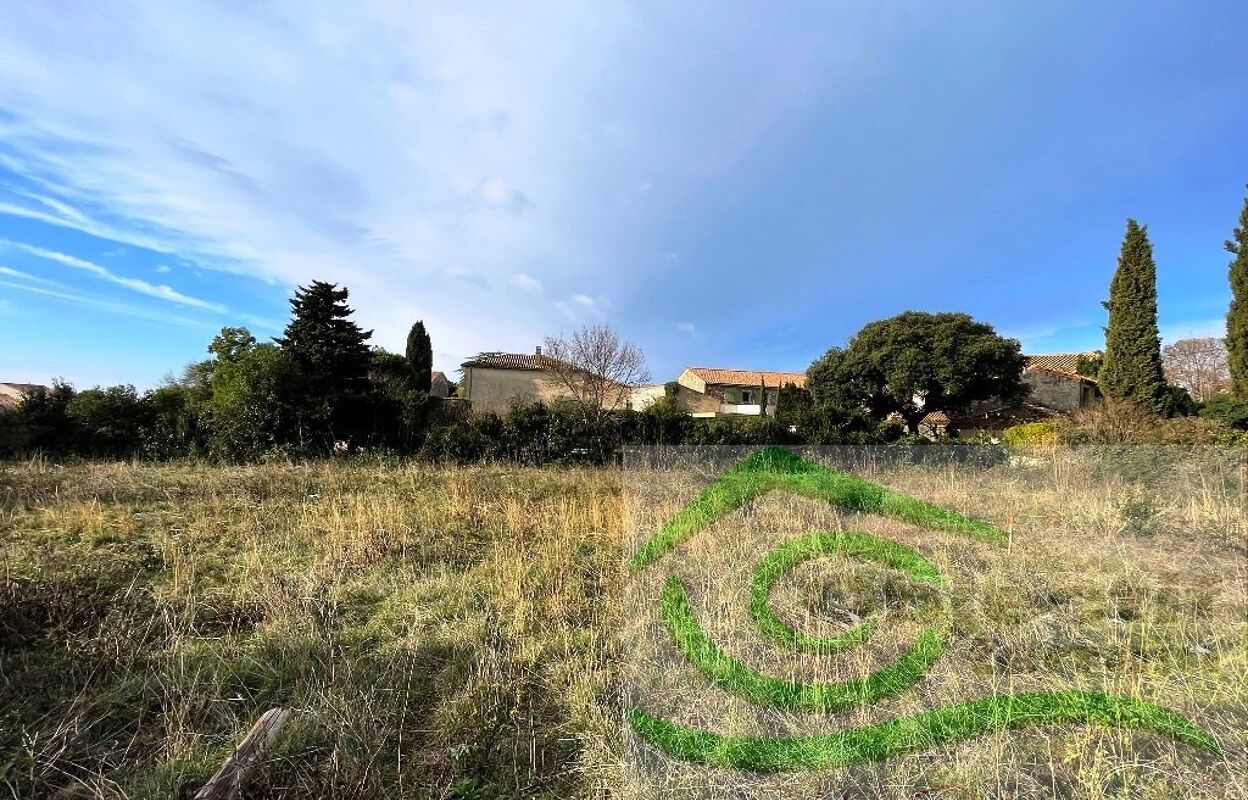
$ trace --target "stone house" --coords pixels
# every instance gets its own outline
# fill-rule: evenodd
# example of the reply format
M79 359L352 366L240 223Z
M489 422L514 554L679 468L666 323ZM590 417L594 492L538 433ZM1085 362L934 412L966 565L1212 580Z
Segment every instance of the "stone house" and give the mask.
M549 402L574 396L556 369L559 365L551 358L543 354L540 346L531 354L491 352L479 354L461 365L462 378L459 385L463 398L469 402L474 413L504 413L517 402ZM631 388L616 384L608 389L602 404L606 408L626 407Z
M780 386L791 383L804 389L806 382L805 373L789 372L691 367L685 369L671 384L656 384L635 389L632 396L632 407L639 410L647 407L660 397L669 396L694 417L711 417L725 415L760 415L765 402L766 414L774 415Z
M1079 360L1092 354L1076 353L1059 353L1028 356L1022 378L1031 391L1026 403L1061 413L1070 413L1093 404L1101 395L1094 379L1081 375L1077 371Z

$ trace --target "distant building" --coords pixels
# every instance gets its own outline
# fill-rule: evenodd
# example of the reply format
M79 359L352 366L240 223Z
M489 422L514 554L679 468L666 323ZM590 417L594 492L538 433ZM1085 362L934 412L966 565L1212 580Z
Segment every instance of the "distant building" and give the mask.
M435 397L446 398L450 396L450 382L442 371L432 371L431 378L430 394Z
M789 372L691 367L684 370L673 383L655 384L634 389L632 396L632 407L639 410L646 408L660 397L668 396L694 417L711 417L725 415L760 415L765 405L767 415L774 415L779 389L786 384L793 384L804 389L806 382L805 373Z
M1080 359L1095 355L1090 353L1059 353L1028 356L1022 378L1031 390L1026 403L1062 413L1071 413L1094 403L1101 395L1096 381L1077 372Z
M1026 356L1026 364L1021 377L1030 394L1020 403L1003 403L999 399L977 403L965 412L954 415L945 429L962 438L996 439L1007 428L1026 423L1043 421L1076 412L1095 403L1101 395L1096 381L1077 372L1080 359L1094 357L1095 353L1058 353Z
M41 389L48 390L49 387L37 384L15 383L0 383L0 409L13 408L20 404L27 393L37 389Z
M549 401L572 398L572 391L556 369L560 364L550 357L543 354L540 345L533 354L521 354L494 352L482 353L462 364L461 390L463 398L470 402L472 411L476 413L492 412L502 413L518 402ZM613 384L616 388L603 402L604 407L626 407L631 388Z
M951 422L950 417L942 411L937 410L926 414L918 423L918 434L933 440L944 438L948 435Z

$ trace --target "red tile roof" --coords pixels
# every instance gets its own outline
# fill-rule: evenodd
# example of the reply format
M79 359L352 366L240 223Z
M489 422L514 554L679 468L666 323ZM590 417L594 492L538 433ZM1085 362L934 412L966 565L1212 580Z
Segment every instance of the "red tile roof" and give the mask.
M553 359L547 356L534 354L523 354L492 352L480 354L462 363L461 367L475 367L499 369L526 370L532 370L536 371L551 369L554 363Z
M769 387L778 387L790 382L799 387L805 387L807 377L802 372L788 372L692 367L688 370L709 385L723 385L757 387L764 383Z
M1078 365L1080 359L1093 357L1096 353L1055 353L1026 356L1026 369L1039 369L1047 371L1072 375L1078 375Z

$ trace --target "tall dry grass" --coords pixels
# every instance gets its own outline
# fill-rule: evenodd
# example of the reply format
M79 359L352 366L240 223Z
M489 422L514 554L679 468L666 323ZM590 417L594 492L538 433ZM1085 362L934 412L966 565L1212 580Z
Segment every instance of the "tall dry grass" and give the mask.
M123 464L59 467L39 461L0 467L0 797L188 798L260 713L277 704L296 709L296 718L250 784L249 798L531 797L1244 797L1248 692L1246 534L1242 475L1196 459L1155 478L1156 465L1088 461L1060 450L1011 467L877 467L868 476L921 498L997 522L1013 533L1008 551L773 495L690 540L660 568L682 570L700 620L733 654L770 671L826 679L875 667L926 621L896 577L842 558L810 562L776 587L776 609L807 631L836 629L825 600L887 612L889 625L873 648L832 659L786 656L752 636L744 595L750 565L772 546L813 526L867 529L915 546L945 572L956 617L948 652L924 683L923 694L828 718L761 711L710 685L672 649L655 615L657 569L630 579L624 565L633 547L713 477L713 469L644 471L453 468L356 462L241 467ZM650 709L721 732L831 730L985 693L1063 685L1134 693L1190 715L1223 743L1226 759L1210 760L1144 734L1083 728L1002 733L881 765L808 775L757 776L678 764L633 741L622 718L624 702L643 699Z
M164 798L186 796L207 778L256 716L273 705L290 706L298 712L276 751L251 782L249 797L462 797L595 795L611 780L612 761L602 750L617 722L604 711L616 641L612 617L619 613L621 498L617 474L590 470L437 469L356 464L230 468L187 466L92 465L59 469L37 463L5 467L0 477L0 796Z
M1152 734L1081 726L1051 727L994 734L877 764L815 773L760 776L681 763L634 744L628 792L635 797L913 797L1248 798L1248 540L1241 459L1223 451L1127 450L1046 450L1002 464L864 465L859 474L924 500L1002 525L1012 536L1007 548L834 509L810 499L772 493L691 538L666 560L638 575L627 588L625 638L632 642L624 672L626 702L682 725L739 737L784 737L837 732L992 695L1065 689L1098 690L1145 699L1183 713L1218 739L1226 755L1216 759ZM668 574L684 578L696 616L712 638L731 655L764 673L801 682L848 680L891 664L933 619L930 600L899 574L861 560L833 557L802 564L771 595L776 612L800 630L822 636L845 632L845 608L861 616L884 614L870 645L834 657L786 652L758 633L748 613L749 574L764 555L783 542L814 530L862 530L900 541L924 553L946 576L953 623L944 655L915 688L872 706L829 715L790 713L753 703L714 685L677 650L659 615L657 599ZM708 484L716 470L638 469L634 485L648 485L634 532L634 548Z

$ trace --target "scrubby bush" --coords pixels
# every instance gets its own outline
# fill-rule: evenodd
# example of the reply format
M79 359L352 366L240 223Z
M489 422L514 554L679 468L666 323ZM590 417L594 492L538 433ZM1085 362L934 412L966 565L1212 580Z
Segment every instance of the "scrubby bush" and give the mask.
M1043 421L1020 424L1006 429L1003 434L1004 443L1009 446L1020 447L1050 446L1058 444L1060 439L1059 426L1053 421Z
M1238 430L1248 430L1248 402L1241 399L1231 394L1221 394L1210 398L1201 407L1199 411L1200 416Z

